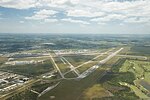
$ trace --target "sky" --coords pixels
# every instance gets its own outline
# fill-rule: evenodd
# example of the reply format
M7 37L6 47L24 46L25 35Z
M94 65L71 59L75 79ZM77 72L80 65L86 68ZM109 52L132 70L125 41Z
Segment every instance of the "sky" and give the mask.
M95 33L104 34L149 34L150 32L150 0L0 0L0 33L86 33L97 34Z

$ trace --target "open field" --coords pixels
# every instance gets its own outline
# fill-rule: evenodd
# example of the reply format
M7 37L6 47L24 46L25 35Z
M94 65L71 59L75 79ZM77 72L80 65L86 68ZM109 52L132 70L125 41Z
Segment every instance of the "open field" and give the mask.
M94 85L91 87L90 87L84 91L84 96L83 94L84 97L83 98L84 100L88 100L97 99L105 97L109 97L113 96L113 94L107 90L103 88L100 84L96 84Z
M136 45L137 46L133 46L131 49L132 54L135 55L141 55L150 56L150 51L149 53L150 49L150 46Z
M61 59L63 58L59 57L53 57L56 63L60 69L62 73L63 73L70 70L69 65L67 63L63 63L63 61Z
M89 97L86 95L85 96L86 92L88 94L90 90L87 92L87 91L91 86L91 88L96 86L93 85L96 85L100 77L101 77L105 74L107 67L106 69L105 65L102 67L98 68L95 72L90 74L90 75L85 78L81 80L62 80L62 81L57 87L50 91L45 94L38 99L41 100L47 100L51 97L49 96L54 96L56 100L71 100L69 99L76 100L85 100ZM106 93L105 96L107 97L112 96L113 95L106 90L101 87L99 87L98 90L101 90L101 88L103 92ZM119 59L117 58L113 59L110 59L112 60L108 63L112 62L116 63L115 62ZM100 99L102 96L103 98L104 94L103 97L102 94L98 94L97 96L100 96L101 95ZM95 87L94 90L91 91L96 91L96 89ZM63 95L62 93L63 91ZM97 98L96 96L95 98Z
M0 57L0 63L1 65L0 70L8 72L18 73L17 74L30 76L29 78L36 80L40 79L41 81L36 83L32 83L27 86L23 89L20 87L21 90L16 89L16 91L12 90L7 93L12 92L8 97L12 97L8 100L36 100L38 96L38 94L50 87L58 83L60 84L37 99L39 100L92 100L138 100L141 98L147 98L150 94L149 92L150 88L150 62L149 47L150 42L149 35L135 37L135 35L89 35L58 35L31 35L11 35L3 34L0 38L0 44L1 46L0 51L1 55L7 57ZM45 62L40 62L30 64L18 65L4 64L8 58L11 58L10 61L36 61L41 60ZM116 55L115 52L121 48L125 48ZM128 85L122 85L119 83L125 83ZM115 57L111 58L114 52ZM92 68L92 70L86 70ZM98 69L97 65L100 66ZM1 81L4 83L2 79ZM13 96L11 95L16 94Z
M135 74L133 75L135 75L137 79L144 79L149 82L150 82L150 79L147 77L150 77L149 74L150 76L149 72L150 74L150 62L146 61L142 61L130 60L126 60L126 61L120 69L120 72L131 72Z
M27 61L36 60L34 61L43 60L48 60L49 58L49 56L43 56L39 57L28 57L15 59L15 60L20 61Z
M0 65L1 65L7 61L8 59L9 58L5 57L0 56Z
M45 61L42 63L33 64L19 65L15 65L13 66L9 65L1 67L2 68L0 69L5 71L6 70L12 72L17 73L22 75L33 76L41 75L42 74L53 70L53 66L51 62L48 60L46 61Z
M139 96L140 99L150 99L147 95L144 94L141 90L136 87L137 86L131 85L129 84L124 82L120 82L120 84L128 87L132 89L137 96Z
M129 72L133 73L136 78L134 81L134 83L135 84L131 85L127 83L120 83L123 85L130 87L135 93L138 97L142 99L143 98L149 98L148 95L150 94L149 90L150 84L150 78L149 80L150 74L150 62L146 61L129 60L128 60L126 60L124 64L122 66L119 71L122 72Z
M94 55L73 55L71 56L64 56L72 65L76 67L77 66L83 63L88 61L89 60L90 60L96 56Z
M99 69L99 70L96 71L86 78L79 81L75 80L64 80L54 89L48 92L39 98L39 100L49 100L50 96L55 96L56 100L77 100L77 99L81 100L83 99L82 97L84 96L82 96L85 89L87 89L89 87L94 86L92 85L96 84L98 78L96 77L100 75L101 75L103 71Z
M76 69L80 70L78 71L81 73L85 71L91 67L99 63L97 62L99 61L91 61L91 62L82 66Z
M120 73L119 70L120 68L124 63L126 59L124 59L120 58L118 61L113 63L113 64L110 71L106 73L104 77L102 77L99 81L100 85L101 83L103 87L104 88L110 91L114 96L110 97L104 97L101 99L99 100L108 100L106 99L111 100L138 100L138 98L133 92L129 92L131 91L130 88L126 87L120 85L119 82L123 82L121 81L126 82L131 84L135 84L133 82L135 79L134 74L133 74L129 72ZM108 66L110 66L110 64L105 65ZM114 62L113 61L114 60L110 61L110 62Z

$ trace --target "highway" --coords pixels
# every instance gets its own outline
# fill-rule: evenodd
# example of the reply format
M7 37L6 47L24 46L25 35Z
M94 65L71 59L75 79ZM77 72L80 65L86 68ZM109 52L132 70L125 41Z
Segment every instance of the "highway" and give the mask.
M21 92L28 88L33 84L41 80L42 79L34 80L36 79L31 79L33 80L30 80L26 83L21 86L20 86L12 91L9 91L7 94L3 95L0 96L0 100L5 100L11 97L16 94Z

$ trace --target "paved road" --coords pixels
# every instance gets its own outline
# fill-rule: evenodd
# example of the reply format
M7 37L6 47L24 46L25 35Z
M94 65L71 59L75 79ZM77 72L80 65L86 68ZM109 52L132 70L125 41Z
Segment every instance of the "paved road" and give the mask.
M116 56L123 57L129 57L134 58L138 58L142 59L147 60L147 57L143 56L139 56L131 55L118 55Z
M80 76L78 78L84 78L89 75L90 73L94 72L96 69L99 68L102 64L106 63L109 60L112 58L124 48L122 48L113 53L106 57L106 58L100 61L98 65L95 65L91 67L85 71L82 74L80 74ZM99 66L98 66L99 65Z
M123 48L120 48L120 49L106 57L106 58L100 61L99 64L103 64L107 62L109 60L120 52Z
M92 61L100 57L100 56L102 56L110 52L111 51L116 48L113 48L103 53L102 53L101 54L93 58L94 58L76 67L75 67L76 70L77 68L82 67L84 65L88 64L88 63L91 63ZM69 71L65 73L64 73L65 76L68 73L72 71L72 69ZM74 69L73 70L74 70Z
M52 56L51 55L50 53L50 57L57 70L63 79L64 78L66 78L64 76L55 62Z
M28 82L21 86L17 88L12 91L9 91L7 94L0 96L0 100L5 100L11 97L16 94L21 92L28 88L33 84L39 81L40 81L40 79L36 80L33 79L33 80L28 81Z
M41 92L38 96L39 97L43 95L54 88L59 85L60 82L58 82L58 83L54 85L47 88Z
M64 58L60 58L64 65L65 64L67 63L62 59Z
M76 69L75 68L66 58L62 57L62 59L63 59L68 63L71 70L78 76L80 75L78 70Z

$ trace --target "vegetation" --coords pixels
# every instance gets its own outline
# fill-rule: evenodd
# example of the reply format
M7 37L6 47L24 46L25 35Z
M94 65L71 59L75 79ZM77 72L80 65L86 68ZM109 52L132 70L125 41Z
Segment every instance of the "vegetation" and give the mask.
M103 70L99 69L100 70L97 70L89 76L83 79L78 81L76 80L64 80L54 89L48 92L39 98L39 100L49 100L50 95L51 96L56 96L54 97L58 100L77 100L75 99L83 100L83 94L84 96L83 92L86 91L84 90L92 86L97 83L98 77L96 77L103 73Z
M6 100L36 100L38 95L39 94L36 94L30 91L30 90L26 90L13 96Z
M8 59L9 58L5 57L0 56L0 65L1 65L7 61Z
M120 59L114 64L113 65L110 72L106 72L108 73L99 81L102 85L103 83L103 87L111 92L114 96L112 97L105 97L104 99L104 97L99 100L108 100L106 99L115 100L137 100L138 98L128 87L124 87L119 84L119 82L123 82L122 81L127 83L134 84L133 81L136 79L133 73L129 72L119 72L120 67L123 65L126 60L127 59Z
M112 94L107 90L103 88L100 84L96 84L94 85L91 87L90 87L84 91L84 99L87 100L93 100L98 99L104 97L109 97L114 95Z
M44 63L31 64L21 65L7 66L2 67L1 70L5 70L10 71L16 73L23 74L21 75L34 76L41 75L42 74L50 71L53 70L53 66L51 62L48 60L46 61L42 62Z

